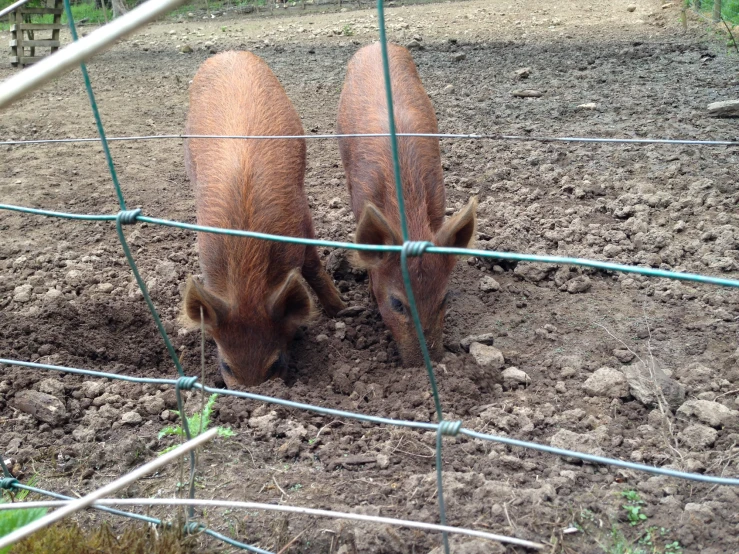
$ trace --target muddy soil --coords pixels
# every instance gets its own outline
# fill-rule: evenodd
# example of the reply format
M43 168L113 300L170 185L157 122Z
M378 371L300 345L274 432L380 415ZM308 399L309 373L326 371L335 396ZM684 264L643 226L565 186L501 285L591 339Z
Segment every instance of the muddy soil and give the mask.
M739 352L737 342L739 295L726 288L581 269L460 259L452 278L443 363L435 368L445 415L472 429L672 468L729 476L739 476ZM413 54L444 132L552 136L657 137L737 140L737 121L707 118L707 103L737 97L737 59L697 20L684 33L676 6L618 0L605 3L488 0L387 8L389 37L405 45L415 40ZM473 194L480 198L478 248L584 257L739 279L738 152L724 147L443 140L442 147L449 208L462 207ZM448 438L444 446L444 485L449 523L554 544L554 552L608 552L632 542L638 549L711 553L739 552L738 490L657 477L464 438ZM69 221L0 211L0 357L140 376L174 377L175 371L123 255L112 224ZM372 425L223 397L217 401L215 423L233 428L235 437L219 439L200 456L199 497L292 504L437 522L432 434ZM306 133L332 133L346 62L359 47L377 39L374 10L322 13L287 10L278 17L223 15L203 20L200 13L153 24L88 64L108 136L181 134L190 79L207 56L226 49L253 49L271 65L303 118ZM75 496L93 490L152 457L173 439L156 440L159 429L175 420L173 391L6 366L0 372L0 450L23 479L37 474L40 487ZM397 351L368 297L366 275L351 268L342 253L321 252L348 303L365 308L340 320L320 316L292 346L289 376L252 389L261 394L388 417L427 421L436 417L424 369L401 367ZM93 144L0 146L0 202L68 212L113 214L119 210L100 146ZM439 545L438 535L383 526L256 512L199 510L201 520L231 536L276 551L293 539L289 552L428 552ZM185 276L198 271L194 233L140 223L125 230L135 258L187 373L200 374L200 335L177 324ZM180 140L113 142L111 148L127 203L149 215L194 223L193 191L185 175ZM0 139L92 137L96 131L78 70L13 105L0 119ZM319 238L351 241L354 226L335 140L311 140L306 185ZM125 490L126 496L171 496L180 477L174 466ZM42 422L19 408L30 390L52 396L62 408ZM491 333L504 361L482 346L466 352L461 339ZM455 552L503 552L497 544L454 539ZM206 382L216 384L215 347L206 343ZM632 526L623 505L630 502L646 519ZM517 88L541 91L538 98L514 98ZM203 539L203 550L229 551L218 543ZM85 513L79 520L91 525L99 516ZM0 79L17 71L2 65ZM167 518L173 510L150 511Z

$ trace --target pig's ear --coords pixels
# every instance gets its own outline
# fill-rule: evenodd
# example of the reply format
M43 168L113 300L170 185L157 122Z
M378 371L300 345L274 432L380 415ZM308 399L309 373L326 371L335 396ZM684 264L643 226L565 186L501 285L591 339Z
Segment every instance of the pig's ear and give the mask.
M476 211L478 203L474 196L462 210L447 220L438 231L434 242L438 247L469 248L473 243L475 238L476 224Z
M401 242L395 231L391 227L380 211L372 204L368 202L363 211L357 229L355 236L355 243L360 244L383 245L399 245ZM356 254L361 263L367 267L373 267L380 263L386 256L388 252L360 251Z
M212 330L224 322L228 313L228 306L222 299L206 290L204 286L196 279L191 276L188 279L184 301L184 313L189 320L195 325L199 325L201 320L201 307L203 316L204 323L207 328Z
M290 323L299 325L311 318L313 311L313 302L307 289L297 270L290 272L280 287L272 296L269 302L268 307L269 312L275 321L286 321Z

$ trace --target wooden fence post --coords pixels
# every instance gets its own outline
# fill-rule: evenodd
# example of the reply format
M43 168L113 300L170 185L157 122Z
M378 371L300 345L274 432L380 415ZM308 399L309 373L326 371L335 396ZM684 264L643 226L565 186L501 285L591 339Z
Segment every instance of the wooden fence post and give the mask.
M713 22L718 22L722 20L721 11L721 0L714 0L713 11Z

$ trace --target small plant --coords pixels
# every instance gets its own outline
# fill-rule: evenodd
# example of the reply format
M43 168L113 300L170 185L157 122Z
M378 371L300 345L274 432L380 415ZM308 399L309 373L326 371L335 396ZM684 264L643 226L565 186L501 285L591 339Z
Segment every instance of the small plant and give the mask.
M201 412L197 412L190 416L185 416L192 439L193 438L206 431L209 426L214 405L218 396L217 394L212 394L209 398ZM158 439L160 440L165 437L174 435L183 436L187 436L181 424L176 426L168 426L162 429L158 434ZM231 428L218 426L217 428L219 437L231 437L235 435ZM162 455L176 448L177 444L160 451L159 455ZM175 411L181 419L184 416L179 411Z
M621 507L627 512L627 517L630 525L635 526L647 520L647 515L641 512L641 507L644 503L637 492L632 490L624 491L620 494L631 504L625 504Z
M344 26L342 30L342 34L345 36L353 36L354 32L352 26L348 24Z

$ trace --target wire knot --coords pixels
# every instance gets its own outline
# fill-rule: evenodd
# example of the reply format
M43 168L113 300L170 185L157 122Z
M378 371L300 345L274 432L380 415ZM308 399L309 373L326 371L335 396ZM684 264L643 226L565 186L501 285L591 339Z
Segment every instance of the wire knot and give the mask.
M117 215L117 220L122 224L135 224L142 211L139 207L139 209L119 211Z
M433 243L426 241L406 241L403 245L403 252L407 256L419 256L423 254L427 248L433 246Z
M185 535L192 535L197 533L204 528L199 522L192 521L185 524L183 529Z
M198 378L197 376L192 376L190 377L186 376L178 378L176 384L176 388L182 390L192 390Z
M444 420L439 423L438 431L443 435L448 436L456 436L459 432L462 426L462 420L452 421Z
M0 489L11 490L15 488L19 484L18 480L12 477L7 477L0 479Z

